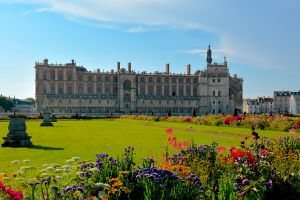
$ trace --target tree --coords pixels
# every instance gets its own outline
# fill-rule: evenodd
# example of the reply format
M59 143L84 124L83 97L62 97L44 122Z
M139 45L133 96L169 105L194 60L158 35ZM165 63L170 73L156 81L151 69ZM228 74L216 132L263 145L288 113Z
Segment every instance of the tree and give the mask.
M14 107L14 105L12 101L4 97L0 97L0 105L4 110L6 112L12 108Z
M234 110L234 112L233 116L238 116L238 111L236 107Z
M32 104L35 104L35 99L31 97L29 97L25 99L28 100L32 102Z
M192 115L193 117L197 117L196 110L194 108L193 111Z

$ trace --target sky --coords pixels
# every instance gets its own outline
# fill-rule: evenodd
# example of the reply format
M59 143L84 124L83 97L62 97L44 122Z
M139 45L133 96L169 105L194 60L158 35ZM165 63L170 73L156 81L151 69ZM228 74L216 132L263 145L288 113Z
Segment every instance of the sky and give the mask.
M35 97L35 62L48 58L49 63L66 63L74 59L78 65L82 65L92 71L98 69L106 71L116 68L116 63L120 61L122 67L126 67L128 62L132 62L132 69L136 71L165 71L165 63L170 63L170 72L175 73L185 73L187 64L191 64L191 71L202 70L206 67L205 61L207 47L210 43L213 54L213 62L222 63L226 55L231 75L236 74L244 79L244 98L255 98L259 96L273 96L273 91L284 90L300 91L300 0L253 0L249 1L231 0L120 0L0 0L0 94L18 98Z

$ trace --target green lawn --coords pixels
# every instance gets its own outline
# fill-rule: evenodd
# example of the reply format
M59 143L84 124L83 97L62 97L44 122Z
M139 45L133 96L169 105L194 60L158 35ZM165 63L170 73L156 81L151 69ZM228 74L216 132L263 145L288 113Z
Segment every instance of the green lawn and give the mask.
M216 141L220 145L229 147L239 145L240 141L246 136L251 134L251 130L240 128L217 127L209 126L199 126L189 123L152 122L135 120L117 119L113 120L60 120L56 122L54 127L40 127L41 120L26 120L27 132L32 138L31 140L35 146L32 148L6 148L0 147L0 172L11 172L20 167L10 163L14 160L23 160L28 159L32 161L26 165L38 166L48 163L58 163L62 164L68 159L75 156L79 156L83 160L95 160L95 153L107 153L114 156L120 155L125 147L132 146L136 149L136 157L138 161L148 156L153 156L158 159L166 151L163 149L167 144L167 136L165 133L166 128L172 128L179 141L189 140L193 139L196 144L211 144L212 141ZM274 131L258 131L261 136L275 137L283 135L288 135L290 133ZM0 121L0 138L4 137L7 133L8 121ZM193 126L192 131L188 131L189 126Z

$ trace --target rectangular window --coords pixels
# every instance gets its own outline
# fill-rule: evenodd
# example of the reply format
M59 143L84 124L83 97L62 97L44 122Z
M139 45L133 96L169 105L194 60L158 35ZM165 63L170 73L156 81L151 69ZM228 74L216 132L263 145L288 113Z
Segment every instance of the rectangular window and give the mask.
M221 96L221 91L218 91L218 96Z

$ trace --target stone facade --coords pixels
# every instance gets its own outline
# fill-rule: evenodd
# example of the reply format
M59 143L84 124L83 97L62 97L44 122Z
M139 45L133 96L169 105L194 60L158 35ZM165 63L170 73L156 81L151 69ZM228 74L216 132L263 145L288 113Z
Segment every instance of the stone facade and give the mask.
M258 97L255 99L245 99L243 103L243 112L245 112L251 114L258 114L273 113L274 111L274 107L273 98L267 97Z
M277 113L288 113L289 111L290 106L290 102L291 92L289 91L274 91L274 112Z
M117 64L116 71L102 72L99 69L94 72L89 71L85 68L81 66L77 66L73 59L71 63L63 64L49 64L47 58L41 63L37 62L35 65L36 73L36 103L38 112L69 113L92 113L96 114L115 113L151 113L164 115L169 111L173 114L191 114L195 110L196 114L215 113L233 113L235 107L242 112L243 86L243 79L236 76L230 76L227 64L226 57L223 64L212 63L211 51L209 46L207 53L207 67L203 70L198 70L193 74L191 74L191 66L187 64L187 70L185 74L176 74L170 73L170 67L167 63L165 72L159 72L149 73L145 72L137 73L131 69L131 63L128 63L127 70L121 67L120 61Z

